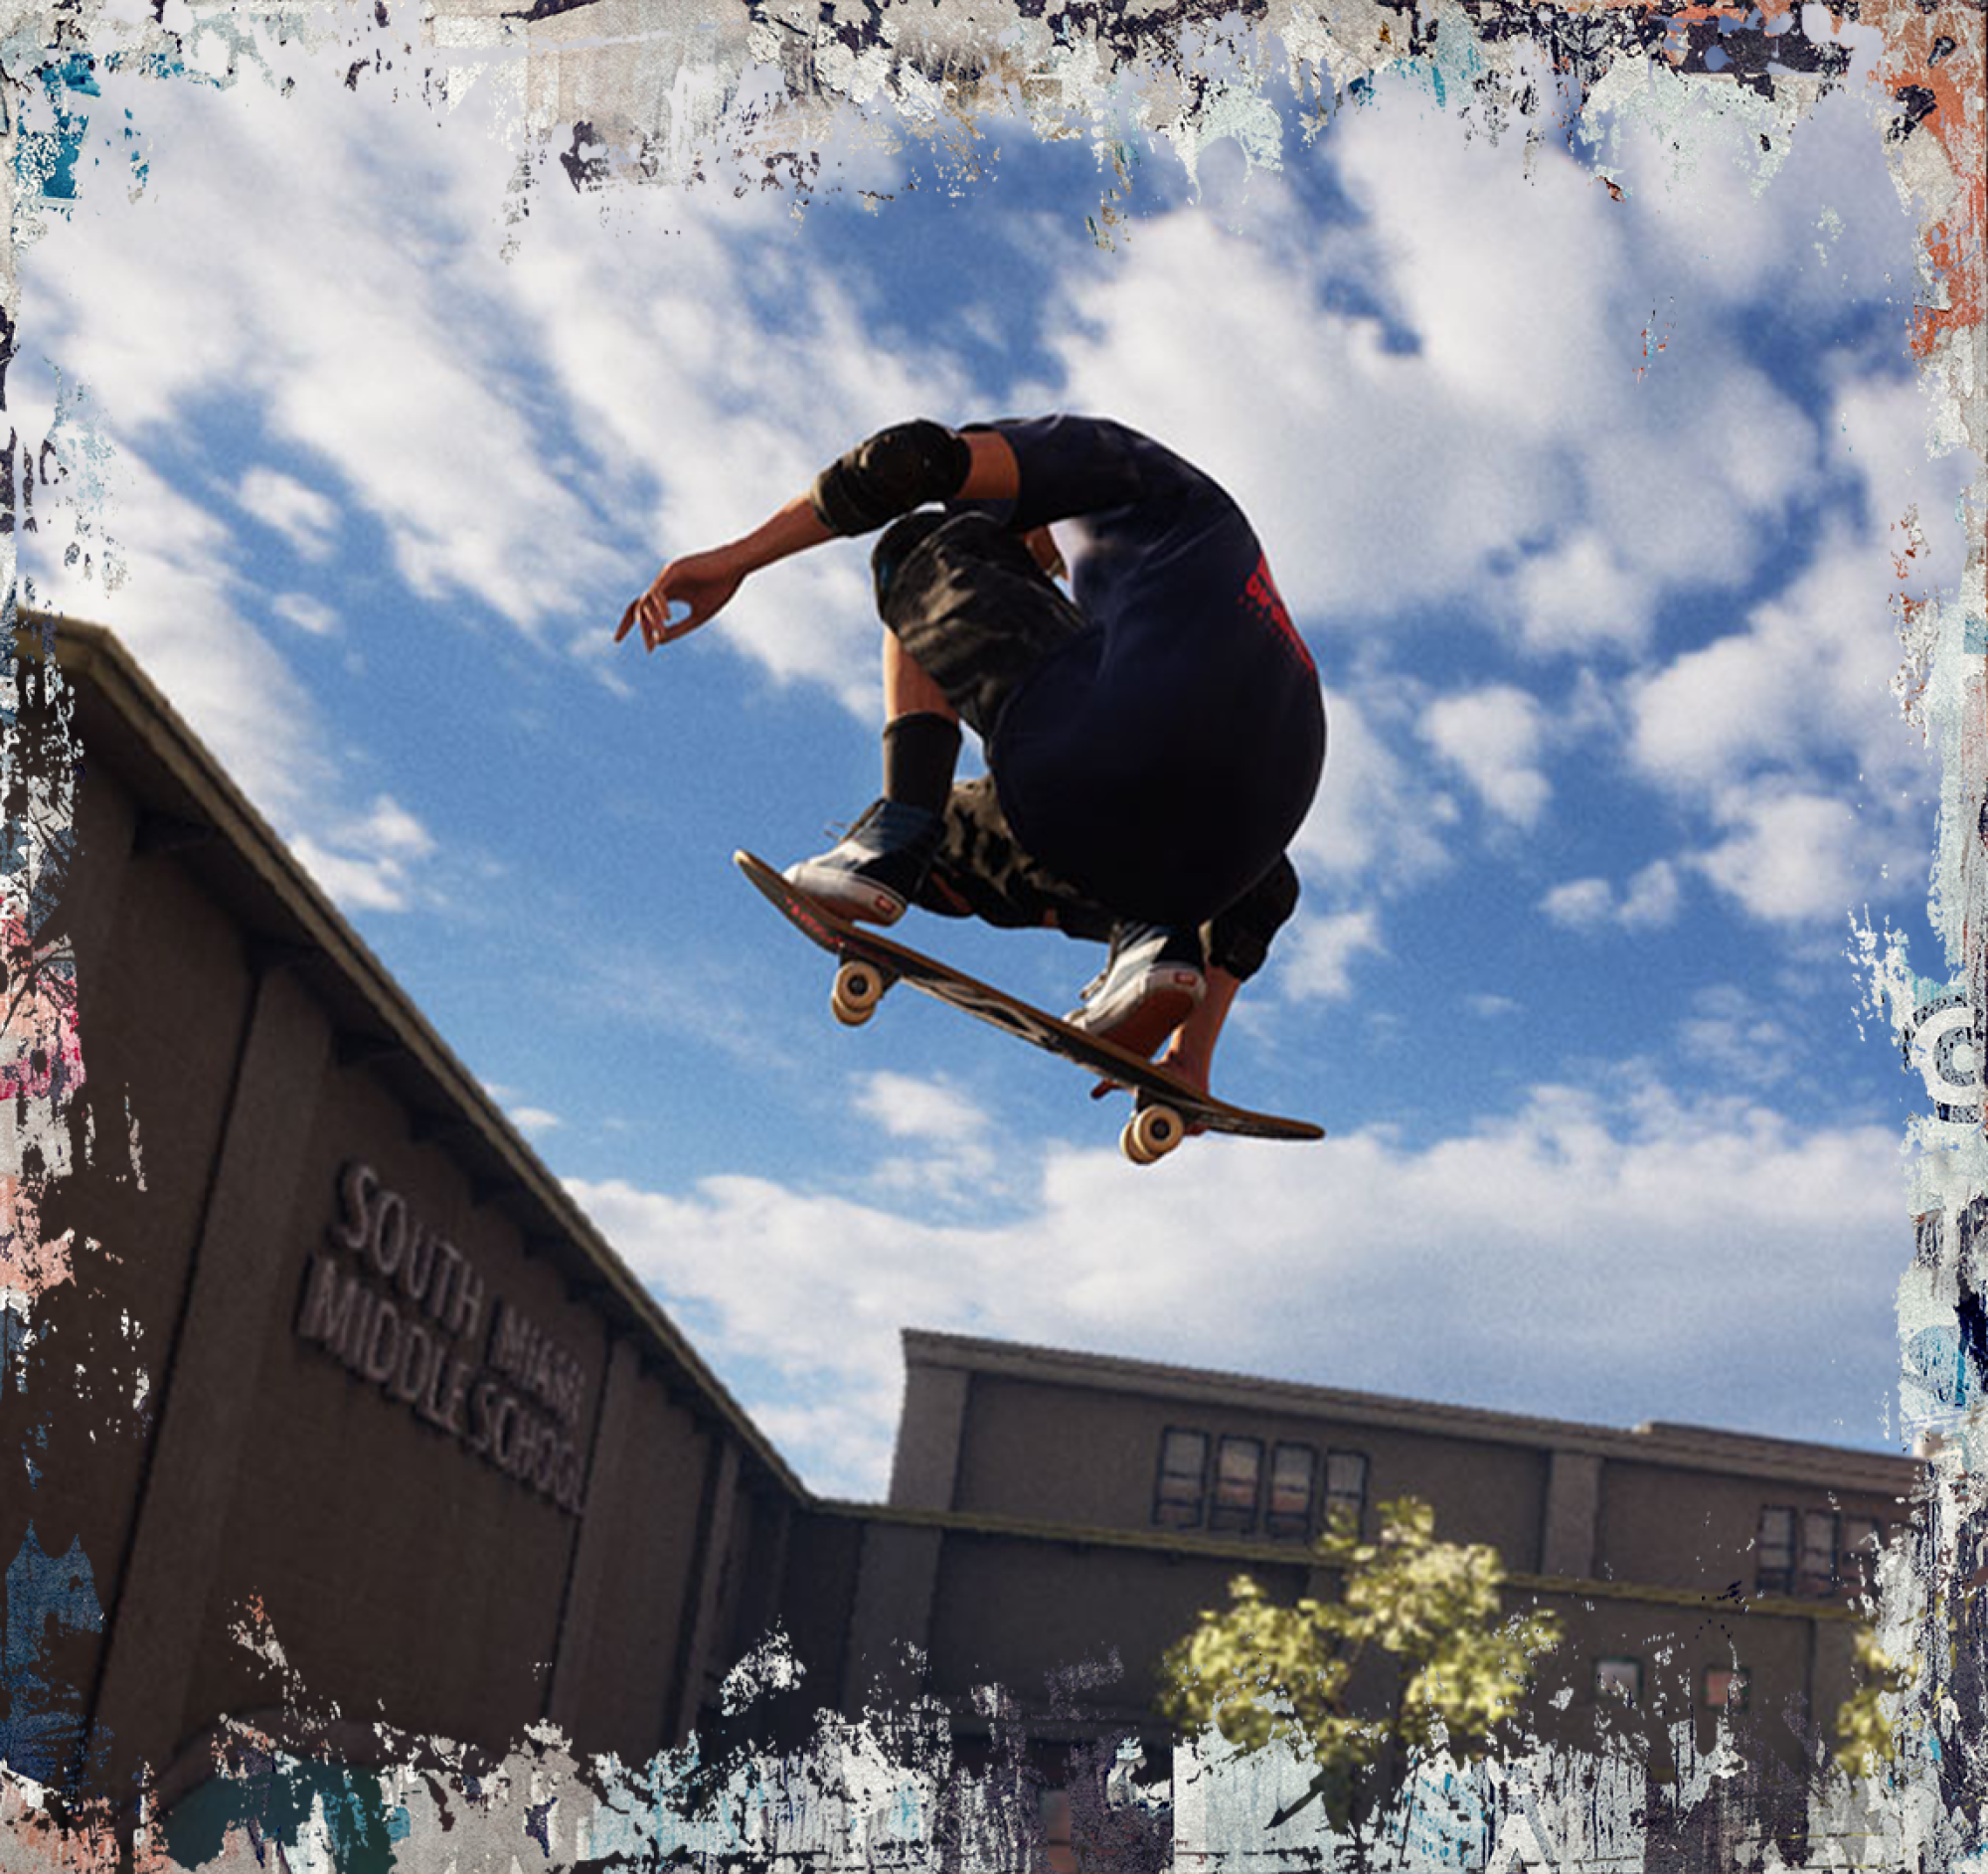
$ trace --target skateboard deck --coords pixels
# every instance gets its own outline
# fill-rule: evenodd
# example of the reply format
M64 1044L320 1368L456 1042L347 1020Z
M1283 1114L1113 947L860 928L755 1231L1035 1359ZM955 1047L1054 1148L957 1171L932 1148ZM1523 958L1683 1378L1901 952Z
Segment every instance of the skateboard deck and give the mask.
M830 1004L838 1020L853 1027L869 1019L886 990L899 980L1131 1092L1135 1107L1120 1139L1127 1158L1149 1164L1173 1149L1191 1129L1293 1141L1322 1139L1325 1130L1313 1122L1253 1111L1208 1096L1196 1095L1139 1056L1072 1025L946 964L846 920L795 889L778 872L748 852L738 851L734 861L748 880L802 935L839 959Z

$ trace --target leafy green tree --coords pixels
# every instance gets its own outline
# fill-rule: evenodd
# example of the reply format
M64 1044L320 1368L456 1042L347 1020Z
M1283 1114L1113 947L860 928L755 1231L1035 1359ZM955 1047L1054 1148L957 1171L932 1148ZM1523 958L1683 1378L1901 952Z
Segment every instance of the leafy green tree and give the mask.
M1857 1690L1839 1708L1836 1723L1837 1748L1834 1762L1850 1776L1873 1776L1900 1756L1901 1699L1917 1673L1895 1662L1880 1649L1873 1627L1860 1625L1855 1635L1855 1657L1862 1681Z
M1159 1709L1175 1722L1198 1729L1213 1724L1229 1742L1250 1752L1279 1741L1308 1747L1319 1770L1308 1795L1272 1819L1279 1823L1322 1795L1334 1828L1354 1828L1396 1788L1414 1755L1442 1743L1461 1761L1481 1755L1495 1727L1515 1713L1532 1676L1532 1661L1560 1641L1558 1624L1549 1614L1503 1617L1500 1594L1505 1572L1494 1548L1436 1541L1432 1508L1414 1497L1380 1503L1378 1540L1364 1543L1351 1516L1337 1518L1314 1547L1319 1563L1337 1579L1338 1594L1279 1606L1246 1574L1231 1581L1229 1609L1203 1612L1198 1625L1162 1656ZM1394 1664L1393 1710L1363 1713L1353 1706L1356 1670L1375 1654Z

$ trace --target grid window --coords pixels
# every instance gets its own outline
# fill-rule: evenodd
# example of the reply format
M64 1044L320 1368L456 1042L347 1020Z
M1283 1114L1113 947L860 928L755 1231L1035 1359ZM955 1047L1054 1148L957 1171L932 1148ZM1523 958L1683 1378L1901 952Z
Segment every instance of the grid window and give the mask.
M1802 1536L1798 1589L1804 1596L1828 1596L1834 1592L1837 1582L1837 1515L1829 1511L1807 1511L1801 1516Z
M1255 1529L1262 1464L1262 1445L1260 1440L1226 1436L1219 1441L1214 1502L1209 1527L1226 1531L1246 1532Z
M1617 1699L1633 1707L1640 1699L1642 1669L1638 1659L1617 1657L1598 1660L1595 1669L1595 1693L1597 1700Z
M1707 1707L1734 1710L1745 1710L1748 1702L1749 1674L1745 1668L1717 1667L1707 1669L1704 1678L1704 1703Z
M1278 1444L1273 1450L1265 1530L1273 1537L1303 1539L1309 1536L1317 1483L1318 1462L1316 1450L1306 1445Z
M1762 1595L1786 1595L1793 1592L1795 1558L1794 1554L1795 1516L1791 1508L1766 1506L1761 1512L1756 1548L1755 1592Z
M1326 1468L1328 1517L1336 1517L1343 1512L1349 1514L1355 1533L1359 1531L1364 1513L1367 1487L1368 1457L1360 1453L1333 1451L1328 1454Z
M1154 1504L1154 1523L1165 1527L1198 1528L1203 1521L1209 1440L1204 1433L1170 1428L1164 1435Z
M1883 1525L1875 1519L1855 1517L1844 1519L1842 1535L1842 1554L1841 1569L1849 1584L1868 1591L1875 1587L1877 1562L1883 1543Z

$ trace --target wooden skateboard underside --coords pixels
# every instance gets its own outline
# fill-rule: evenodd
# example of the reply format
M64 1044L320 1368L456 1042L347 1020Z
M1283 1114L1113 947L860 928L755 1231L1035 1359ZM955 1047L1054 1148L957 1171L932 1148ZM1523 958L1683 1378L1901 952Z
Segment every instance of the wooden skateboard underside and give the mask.
M1252 1111L1210 1097L1191 1093L1143 1059L930 957L838 917L791 887L780 874L750 853L740 850L734 858L741 871L799 932L842 961L832 1002L839 1018L852 1025L866 1019L885 989L899 980L1133 1093L1135 1112L1125 1140L1126 1154L1143 1163L1170 1150L1185 1127L1275 1139L1314 1140L1324 1136L1323 1128L1312 1122ZM866 986L856 978L874 971L874 981Z

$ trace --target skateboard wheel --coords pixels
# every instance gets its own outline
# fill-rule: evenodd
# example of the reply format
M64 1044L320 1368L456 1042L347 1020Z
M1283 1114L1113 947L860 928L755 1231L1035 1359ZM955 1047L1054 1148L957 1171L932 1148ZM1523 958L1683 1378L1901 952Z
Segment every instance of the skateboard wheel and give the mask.
M1133 1162L1152 1163L1175 1149L1185 1135L1185 1127L1178 1113L1166 1105L1153 1105L1136 1109L1127 1125L1124 1142L1127 1155L1132 1157L1135 1146L1140 1155Z
M837 1020L847 1026L858 1026L868 1021L885 991L886 983L880 972L868 964L845 961L838 970L831 993L831 1009Z
M1154 1162L1137 1140L1133 1123L1129 1119L1119 1134L1122 1153L1133 1164L1143 1166Z

